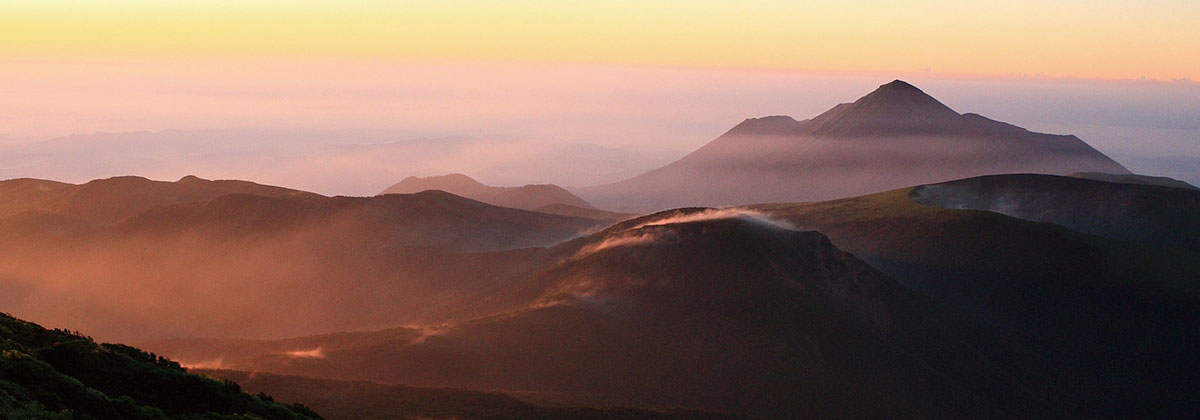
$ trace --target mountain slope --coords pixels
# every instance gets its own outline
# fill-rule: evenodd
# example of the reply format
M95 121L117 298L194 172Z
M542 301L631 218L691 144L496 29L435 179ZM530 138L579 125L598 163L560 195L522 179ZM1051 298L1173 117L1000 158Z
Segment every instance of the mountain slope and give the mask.
M563 204L553 204L535 209L535 211L551 214L611 222L613 223L633 218L638 216L637 214L612 212L590 208L579 207Z
M833 242L869 262L908 287L944 305L981 317L997 328L1016 331L1034 341L1048 361L1071 372L1071 382L1081 385L1079 400L1112 418L1189 416L1200 411L1192 395L1200 391L1192 373L1200 366L1200 345L1194 339L1200 330L1200 255L1192 251L1134 244L1081 233L1054 224L1030 222L988 211L947 209L923 205L913 200L913 187L873 195L818 203L764 205L751 207L804 228L826 232ZM1087 201L1096 208L1120 207L1120 202L1108 203L1107 196L1092 196ZM1105 231L1124 232L1120 219L1110 219ZM1062 201L1068 208L1076 204L1068 194ZM1063 178L1067 182L1094 182ZM1135 227L1138 219L1124 221Z
M979 334L980 328L917 297L886 276L836 248L822 234L789 230L749 215L690 209L636 219L547 250L558 256L553 264L499 292L494 298L528 302L523 308L456 324L253 343L186 341L152 344L155 348L198 361L220 359L222 366L238 369L431 386L526 392L578 403L696 408L781 418L915 418L976 416L1007 417L1052 417L1070 403L1054 407L1040 401L1072 386L1050 387L1042 378L1055 368L1041 365L1012 342L995 340L1004 333Z
M881 87L853 103L841 104L809 120L799 121L783 116L748 119L681 160L622 182L579 190L584 197L600 206L625 211L644 211L693 205L716 206L771 202L812 201L859 195L902 187L989 174L1012 173L1064 174L1091 171L1124 174L1129 171L1076 137L1036 133L974 114L959 114L908 83L897 80Z
M61 330L51 330L4 315L0 315L0 407L0 417L16 419L57 419L86 418L111 419L237 419L252 418L297 420L322 418L301 405L282 405L263 394L255 396L243 393L236 383L219 381L189 374L175 362L120 344L98 344L87 337Z
M583 420L709 420L742 418L714 413L679 410L656 410L617 408L572 407L555 404L539 405L506 395L457 389L437 388L417 388L399 385L389 385L360 381L342 381L223 370L199 371L208 377L232 379L251 392L265 392L282 401L302 401L320 411L330 420L357 420L365 418L376 420L404 420L444 418L466 420L514 420L537 419Z
M152 207L113 224L97 224L75 218L76 212L24 212L0 220L0 302L8 311L36 321L76 325L106 339L128 341L185 335L273 337L390 326L482 315L501 309L468 303L504 284L506 280L541 266L541 252L536 249L576 237L607 222L499 207L437 191L414 194L392 194L374 197L327 197L287 194L280 196L226 194L205 201L175 202ZM91 186L102 196L103 182Z
M1153 185L1194 190L1200 190L1200 189L1186 182L1167 177L1152 176L1132 174L1112 174L1097 172L1082 172L1068 175L1074 177L1109 182L1134 184L1145 185Z
M532 210L554 205L566 205L591 209L592 205L559 186L548 184L527 185L520 187L495 187L487 186L463 174L450 174L450 175L426 177L409 177L389 187L380 194L403 194L414 193L430 190L440 190L499 206Z
M1132 242L1200 251L1200 195L1200 191L1169 187L1095 181L1077 178L1042 175L994 175L915 187L910 197L919 203L944 208L986 210L1029 221L1054 223L1082 232Z

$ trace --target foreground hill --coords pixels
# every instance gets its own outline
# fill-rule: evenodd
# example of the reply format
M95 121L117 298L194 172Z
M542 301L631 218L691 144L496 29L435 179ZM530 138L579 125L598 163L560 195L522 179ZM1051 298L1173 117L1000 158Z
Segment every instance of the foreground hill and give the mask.
M1132 242L1200 251L1200 190L1141 184L1102 182L1079 178L1042 175L995 175L915 187L909 197L920 203L944 208L986 210L1029 221L1054 223L1081 232Z
M686 206L719 206L771 202L814 201L853 196L908 186L990 174L1019 173L1068 174L1078 172L1103 172L1126 175L1128 170L1074 136L1042 134L973 114L959 114L910 84L896 80L851 103L841 104L811 119L800 121L782 115L746 120L711 142L676 162L622 182L579 190L580 194L601 207L626 211L649 211Z
M283 401L303 401L322 412L329 420L401 420L424 419L493 420L551 419L570 420L714 420L743 418L714 413L679 410L657 410L614 408L568 407L553 405L540 405L502 394L443 388L417 388L398 385L387 385L363 381L342 381L223 370L206 370L199 373L215 378L231 379L252 392L266 392Z
M1110 418L1148 417L1153 418L1188 417L1200 412L1200 405L1193 397L1200 389L1194 373L1200 366L1200 343L1196 339L1200 331L1200 254L1180 248L1133 244L1120 239L1144 224L1140 217L1150 214L1200 214L1194 201L1160 202L1151 209L1144 204L1185 190L1098 182L1061 177L1017 176L957 181L946 185L967 187L965 191L994 191L980 186L1015 186L1033 182L1026 197L1014 193L1013 209L1039 205L1046 215L1068 215L1062 210L1084 205L1108 211L1082 213L1079 227L1110 238L1081 233L1056 224L1030 222L995 212L926 206L913 199L926 200L929 187L908 188L869 196L818 203L761 205L752 208L804 228L821 230L838 244L912 289L942 304L982 318L998 328L1017 331L1036 342L1046 360L1071 372L1071 383L1081 384L1080 398ZM1168 225L1160 225L1159 236L1140 236L1133 239L1175 242ZM1076 188L1105 190L1104 194L1081 197L1070 193ZM1194 218L1176 218L1180 231L1194 227ZM1048 221L1074 226L1076 219L1049 217ZM1103 184L1061 188L1079 183ZM1059 199L1048 199L1056 193L1066 193ZM1156 220L1166 224L1170 217Z
M537 247L552 245L601 226L606 222L499 207L437 191L414 194L392 194L374 197L324 197L307 194L227 194L201 201L170 200L112 223L99 223L72 210L26 211L0 219L0 289L6 309L27 319L79 326L107 339L130 341L177 336L290 336L351 329L380 328L420 321L441 320L473 312L477 315L501 309L466 304L540 264ZM128 197L127 191L164 188L153 197L196 196L187 184L133 180L86 183L96 196ZM144 202L135 195L128 209L115 199L108 208L130 212ZM139 183L142 187L127 190L125 182Z
M1200 190L1200 189L1186 182L1167 177L1141 175L1135 174L1113 174L1097 172L1082 172L1068 175L1073 177L1110 182L1145 185L1153 185L1194 190Z
M275 402L265 394L253 395L242 392L237 384L189 374L176 363L153 354L119 344L98 344L87 337L61 330L51 330L4 315L0 315L0 411L0 418L11 419L241 419L254 418L300 420L322 418L300 404L286 405Z
M1003 333L990 332L909 292L903 286L834 246L821 233L792 231L751 215L692 208L635 219L546 251L557 255L556 262L497 294L496 298L528 302L523 308L465 322L364 333L339 334L266 342L184 341L154 343L153 347L190 360L217 361L222 367L300 375L472 389L520 391L573 402L660 407L688 407L781 418L1052 417L1070 403L1053 406L1044 402L1072 389L1071 384L1050 387L1055 369L1029 356L1017 340L997 340Z
M450 175L426 177L408 177L384 190L381 194L408 194L431 190L439 190L499 206L531 210L535 210L556 205L564 205L588 209L593 209L592 205L559 186L549 184L527 185L519 187L494 187L485 185L463 174L450 174Z

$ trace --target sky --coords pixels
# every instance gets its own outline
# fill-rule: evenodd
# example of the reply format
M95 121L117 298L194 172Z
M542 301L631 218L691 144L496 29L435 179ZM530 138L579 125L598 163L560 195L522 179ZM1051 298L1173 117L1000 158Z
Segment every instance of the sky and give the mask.
M0 179L28 176L76 182L128 173L169 180L192 173L209 178L244 178L331 194L370 195L405 176L463 172L498 186L551 182L575 187L615 181L672 161L716 137L745 118L783 114L805 119L899 77L913 83L960 112L974 112L1039 131L1074 134L1138 172L1175 176L1200 184L1200 83L1200 2L1190 1L942 1L740 2L622 1L211 1L201 2L0 0Z
M1187 78L1200 80L1200 26L1193 24L1200 15L1200 3L1188 0L949 1L718 1L632 0L582 1L524 0L496 1L442 0L425 1L315 0L206 1L78 0L5 0L0 7L0 54L58 56L169 55L326 56L592 62L647 65L858 71L915 71L923 69L953 74L1004 75L1009 73L1108 79L1150 78L1160 80Z

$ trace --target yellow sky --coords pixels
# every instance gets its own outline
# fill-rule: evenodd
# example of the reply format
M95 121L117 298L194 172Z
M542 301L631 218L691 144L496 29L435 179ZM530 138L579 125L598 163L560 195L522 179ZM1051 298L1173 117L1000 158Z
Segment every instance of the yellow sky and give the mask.
M240 56L332 56L600 62L617 64L855 71L914 71L926 69L945 74L1001 75L1015 73L1088 78L1200 78L1200 3L1193 0L1125 1L1107 0L1077 1L854 1L820 2L747 0L737 2L653 0L559 1L369 1L365 0L321 1L111 1L5 0L0 1L0 56Z

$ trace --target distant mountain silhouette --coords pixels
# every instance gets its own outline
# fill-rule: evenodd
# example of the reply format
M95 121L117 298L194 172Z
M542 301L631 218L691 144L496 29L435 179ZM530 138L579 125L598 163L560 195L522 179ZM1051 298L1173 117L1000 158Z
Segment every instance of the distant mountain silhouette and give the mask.
M1129 173L1125 168L1074 136L1036 133L975 114L959 114L912 85L896 79L852 103L841 104L809 120L797 121L784 115L745 120L715 140L677 161L626 181L578 190L583 196L602 207L628 211L648 211L692 205L714 206L772 202L814 201L858 195L913 185L991 174L1016 173L1065 174L1083 172Z
M534 210L558 204L591 209L592 205L559 186L548 184L536 184L519 187L494 187L485 185L463 174L449 174L449 175L426 177L409 177L386 189L380 194L413 193L429 190L439 190L499 206L529 210Z

